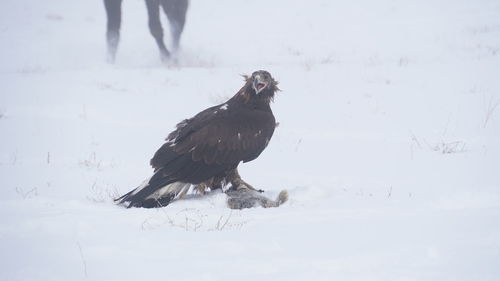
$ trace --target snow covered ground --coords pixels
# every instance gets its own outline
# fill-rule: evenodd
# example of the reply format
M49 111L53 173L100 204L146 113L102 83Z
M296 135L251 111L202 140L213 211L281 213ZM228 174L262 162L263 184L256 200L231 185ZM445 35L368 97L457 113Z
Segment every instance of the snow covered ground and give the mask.
M102 1L31 0L27 1L3 0L0 4L0 222L0 280L418 280L500 280L500 2L496 0L381 1L192 0L177 62L162 66L155 43L147 30L145 6L142 0L125 0L121 42L115 66L105 63L105 16ZM148 161L177 122L231 96L243 85L241 75L260 69L270 70L282 88L272 107L280 124L267 150L256 161L240 166L241 175L272 198L282 189L290 190L290 201L280 208L231 211L225 207L225 194L217 194L176 202L163 209L125 209L114 205L110 199L135 187L152 173Z

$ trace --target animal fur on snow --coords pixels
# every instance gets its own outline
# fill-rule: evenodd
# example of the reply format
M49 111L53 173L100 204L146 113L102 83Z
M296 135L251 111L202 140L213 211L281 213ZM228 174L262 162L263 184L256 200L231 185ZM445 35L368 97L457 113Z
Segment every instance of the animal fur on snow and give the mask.
M265 208L274 207L278 207L284 203L288 200L288 193L285 189L281 191L278 196L275 200L270 199L264 196L260 192L245 188L235 188L233 187L226 192L228 197L227 202L228 207L232 209L239 209L250 208L260 206Z

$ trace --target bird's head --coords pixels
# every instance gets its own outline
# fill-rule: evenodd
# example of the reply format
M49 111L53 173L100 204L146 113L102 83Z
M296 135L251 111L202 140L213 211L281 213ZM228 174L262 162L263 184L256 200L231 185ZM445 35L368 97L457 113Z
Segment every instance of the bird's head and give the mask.
M273 97L275 92L279 90L278 86L278 82L274 79L268 71L262 70L257 71L253 72L251 76L244 76L247 83L255 93L257 95L263 95Z

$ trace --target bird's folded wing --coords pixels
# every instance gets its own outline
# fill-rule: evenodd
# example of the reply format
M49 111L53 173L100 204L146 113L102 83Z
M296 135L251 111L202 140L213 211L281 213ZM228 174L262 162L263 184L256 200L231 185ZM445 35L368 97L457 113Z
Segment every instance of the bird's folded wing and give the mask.
M193 161L197 162L202 161L206 164L236 164L241 161L247 162L254 159L263 151L272 135L274 130L274 126L261 126L264 124L259 124L259 119L266 120L266 116L259 117L257 112L252 112L252 118L248 118L243 114L239 113L235 115L213 112L214 108L210 108L189 119L185 120L178 124L177 129L169 135L166 142L156 153L151 161L151 165L156 169L163 167L180 155L190 154Z

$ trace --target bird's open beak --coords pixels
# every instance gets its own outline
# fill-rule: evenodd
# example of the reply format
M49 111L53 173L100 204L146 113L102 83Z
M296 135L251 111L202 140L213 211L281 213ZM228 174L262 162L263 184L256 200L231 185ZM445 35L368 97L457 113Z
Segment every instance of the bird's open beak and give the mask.
M268 83L262 79L260 75L256 75L254 80L253 83L253 87L256 93L258 94L265 88L266 88Z

